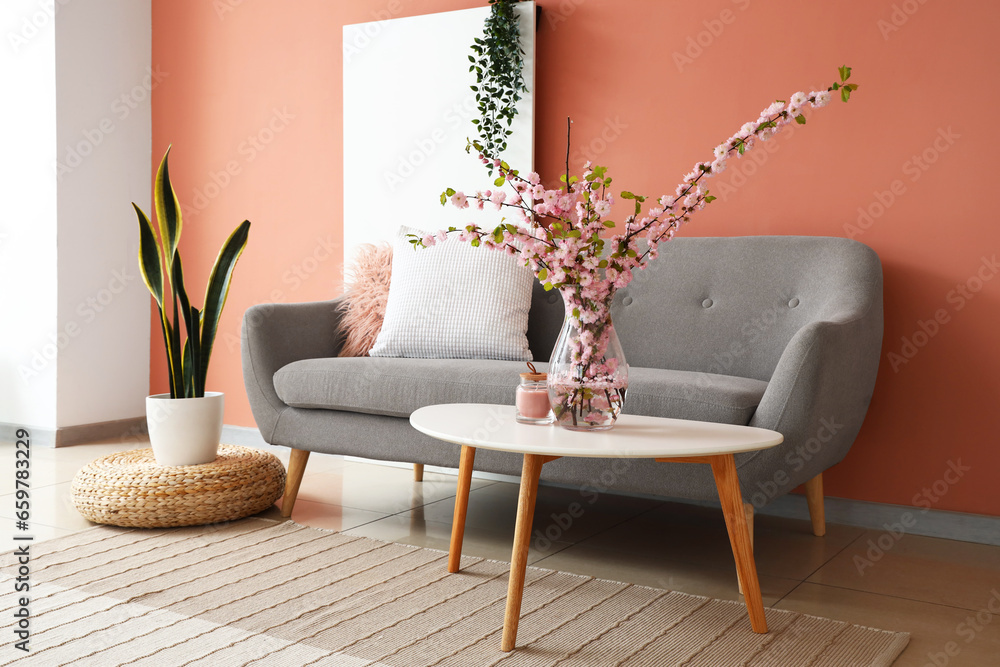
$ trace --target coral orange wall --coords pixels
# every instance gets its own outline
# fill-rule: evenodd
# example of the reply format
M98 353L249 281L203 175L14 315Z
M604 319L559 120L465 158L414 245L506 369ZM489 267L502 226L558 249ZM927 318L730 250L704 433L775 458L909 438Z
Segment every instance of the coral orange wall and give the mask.
M886 325L882 367L867 422L850 456L827 475L827 492L833 496L1000 515L996 479L1000 453L1000 348L995 344L1000 314L1000 239L993 193L997 139L991 128L1000 100L989 74L1000 71L995 26L1000 25L1000 4L974 1L846 0L837 3L784 0L631 0L541 0L536 99L538 168L550 178L562 168L566 116L574 117L574 169L588 156L609 167L618 185L651 196L670 190L694 162L710 158L712 147L777 97L830 84L840 64L852 65L861 88L849 105L833 104L751 161L742 160L709 185L720 198L683 231L692 235L801 234L855 237L879 251L885 270ZM227 424L254 425L242 386L239 352L239 317L254 302L329 299L340 289L342 25L483 5L477 0L212 0L153 0L153 65L170 74L153 96L153 153L156 160L172 141L172 169L182 202L190 209L182 243L190 285L203 284L221 241L243 217L254 222L222 325L208 384L227 393ZM151 390L166 387L162 349L154 336Z

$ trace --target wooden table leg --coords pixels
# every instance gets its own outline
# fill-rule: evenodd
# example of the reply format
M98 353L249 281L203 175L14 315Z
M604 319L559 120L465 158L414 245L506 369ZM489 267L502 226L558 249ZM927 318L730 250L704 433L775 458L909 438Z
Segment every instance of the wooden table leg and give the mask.
M463 446L461 452L458 480L449 553L448 572L454 573L459 571L468 505L468 501L474 464L476 449L470 446Z
M711 456L711 464L721 502L739 576L752 628L755 633L767 633L767 627L753 554L753 550L744 509L733 454Z
M509 653L515 646L521 606L534 511L540 474L543 465L549 457L525 454L521 478L513 549L501 650Z

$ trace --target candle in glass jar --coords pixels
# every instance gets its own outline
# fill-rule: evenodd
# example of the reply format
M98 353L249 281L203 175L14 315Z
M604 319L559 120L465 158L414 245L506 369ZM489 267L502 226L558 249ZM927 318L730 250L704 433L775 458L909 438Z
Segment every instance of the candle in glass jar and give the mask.
M515 417L518 422L534 424L547 424L552 423L553 419L547 385L547 373L538 373L530 362L528 365L530 372L520 374L520 383L515 392Z

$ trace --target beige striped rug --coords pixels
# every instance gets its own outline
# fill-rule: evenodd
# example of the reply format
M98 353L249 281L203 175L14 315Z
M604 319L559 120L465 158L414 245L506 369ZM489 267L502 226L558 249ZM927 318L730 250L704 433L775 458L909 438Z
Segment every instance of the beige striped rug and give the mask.
M506 655L499 650L509 564L465 557L462 573L446 574L446 553L260 519L211 526L167 529L127 529L102 526L31 546L31 653L14 650L10 625L14 603L12 556L4 556L0 572L4 626L0 664L161 667L246 665L291 667L335 665L349 667L487 666L640 666L846 666L889 665L907 644L908 636L782 611L768 610L769 635L752 633L742 604L529 567L516 650Z

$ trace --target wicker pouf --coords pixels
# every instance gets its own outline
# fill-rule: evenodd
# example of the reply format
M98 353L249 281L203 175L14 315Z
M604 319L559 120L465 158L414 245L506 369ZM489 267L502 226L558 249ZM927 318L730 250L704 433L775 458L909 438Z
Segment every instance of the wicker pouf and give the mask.
M217 458L211 463L189 466L163 467L156 464L152 449L131 450L102 457L82 468L73 479L71 490L72 503L83 516L94 522L127 527L170 527L199 525L239 519L262 511L272 505L284 490L285 468L273 454L240 446L220 445Z

